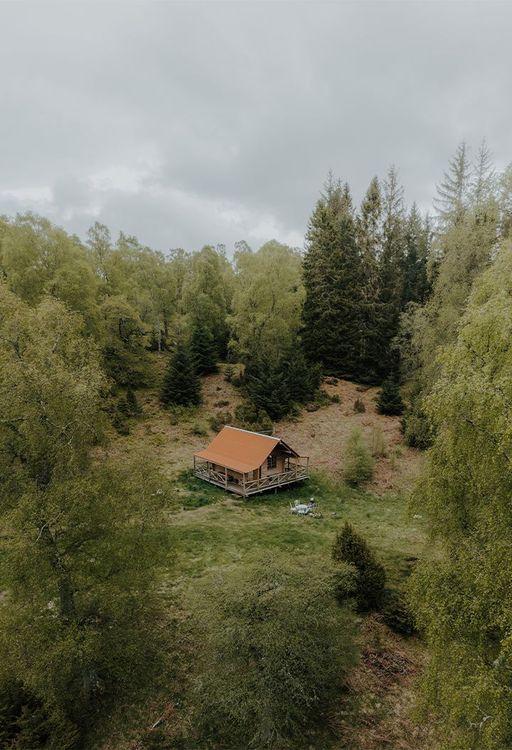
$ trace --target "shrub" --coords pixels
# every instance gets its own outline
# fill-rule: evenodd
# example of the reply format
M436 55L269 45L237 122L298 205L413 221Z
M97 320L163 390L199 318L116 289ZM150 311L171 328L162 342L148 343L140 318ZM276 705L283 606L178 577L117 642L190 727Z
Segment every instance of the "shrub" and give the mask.
M377 409L380 414L392 416L403 414L404 405L401 396L399 384L395 379L389 378L383 382L382 386L377 399Z
M128 387L126 393L126 402L129 416L134 417L141 416L142 410L138 402L136 395L134 391L131 387Z
M387 456L387 451L383 433L380 427L376 426L373 430L372 435L372 455L379 458Z
M386 590L382 610L383 621L396 633L407 636L413 635L416 631L414 616L403 593L392 590Z
M21 684L11 679L7 676L2 675L0 686L0 747L13 749L48 748L70 749L76 746L77 732L71 723L62 714L49 712L40 700L35 698L23 688Z
M359 610L366 611L379 609L382 604L386 579L385 569L376 559L371 549L363 537L357 534L350 524L346 523L337 535L333 546L332 557L337 562L347 563L354 566L357 572L355 596Z
M194 424L191 429L191 433L194 435L199 436L205 436L208 434L207 431L204 426L198 423L194 423Z
M210 427L214 432L218 432L227 424L233 424L233 417L230 411L220 411L210 417L209 421Z
M407 411L402 421L402 430L404 434L404 439L407 445L422 450L426 450L431 446L433 437L430 425L426 416L421 410L414 410Z
M196 725L202 738L217 741L225 748L297 748L307 741L306 733L315 718L321 718L321 710L339 698L345 675L355 660L353 621L349 608L337 606L332 594L332 581L323 571L323 564L310 565L305 569L267 554L228 570L222 577L212 575L195 593L194 615L201 628L197 641L200 651L195 681Z
M363 413L367 410L364 403L361 399L357 398L354 403L354 411L357 413Z
M360 430L355 428L349 436L346 447L344 457L344 478L347 483L353 486L357 486L371 478L373 474L374 464L374 460L368 448L365 443Z
M224 372L224 380L229 383L232 383L233 380L235 375L235 370L233 366L234 365L229 364L225 367Z
M130 428L126 413L126 398L120 398L112 415L112 424L118 433L118 434L126 436L130 433Z
M336 560L337 564L336 569L333 574L333 590L335 597L340 604L345 603L356 596L357 590L358 572L354 565L348 563L344 563Z
M235 416L236 426L254 431L267 432L273 432L273 424L268 414L262 409L257 408L253 403L247 402L238 405L235 409Z

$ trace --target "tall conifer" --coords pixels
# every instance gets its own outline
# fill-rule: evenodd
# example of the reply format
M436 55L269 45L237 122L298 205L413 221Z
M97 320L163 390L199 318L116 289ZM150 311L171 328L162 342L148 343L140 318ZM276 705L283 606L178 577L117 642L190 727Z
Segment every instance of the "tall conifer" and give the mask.
M321 362L328 371L349 377L358 377L360 373L360 339L363 322L362 273L361 261L356 242L354 217L348 184L342 187L330 174L325 190L311 217L306 238L307 250L304 262L304 279L306 294L303 316L304 320L304 341L306 352L312 360Z
M164 379L161 395L161 402L169 406L178 405L189 406L199 404L201 399L200 383L196 373L191 354L188 346L184 342L180 341L177 345L175 351L170 355Z
M382 252L379 259L380 281L379 301L380 345L380 355L378 359L380 366L380 374L386 377L395 365L395 358L393 348L393 340L398 333L402 301L404 280L403 276L405 249L403 190L398 181L398 174L394 167L390 167L384 186L384 198L382 240Z

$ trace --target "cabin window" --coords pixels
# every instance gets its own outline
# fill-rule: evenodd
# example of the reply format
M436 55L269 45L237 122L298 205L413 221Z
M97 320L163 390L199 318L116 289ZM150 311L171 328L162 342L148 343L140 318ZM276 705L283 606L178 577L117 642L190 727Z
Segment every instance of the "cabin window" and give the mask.
M277 459L276 455L269 455L267 459L267 469L271 469L276 468L277 464Z

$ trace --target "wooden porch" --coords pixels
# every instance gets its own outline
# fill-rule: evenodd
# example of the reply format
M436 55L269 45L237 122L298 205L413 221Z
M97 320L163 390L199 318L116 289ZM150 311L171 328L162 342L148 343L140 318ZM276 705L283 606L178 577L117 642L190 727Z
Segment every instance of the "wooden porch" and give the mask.
M251 474L239 474L235 476L228 468L222 469L214 468L206 461L199 461L194 456L194 475L210 483L245 497L308 479L309 475L309 459L289 461L285 471L277 473L273 473L255 478Z

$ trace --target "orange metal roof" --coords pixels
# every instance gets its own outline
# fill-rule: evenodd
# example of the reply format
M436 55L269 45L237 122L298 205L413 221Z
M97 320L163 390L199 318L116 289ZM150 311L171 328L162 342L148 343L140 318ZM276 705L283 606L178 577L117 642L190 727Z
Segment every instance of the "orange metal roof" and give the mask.
M227 468L243 473L253 471L261 466L275 447L280 443L294 455L299 455L279 438L228 426L225 426L215 437L207 448L194 454L197 457L220 465Z

